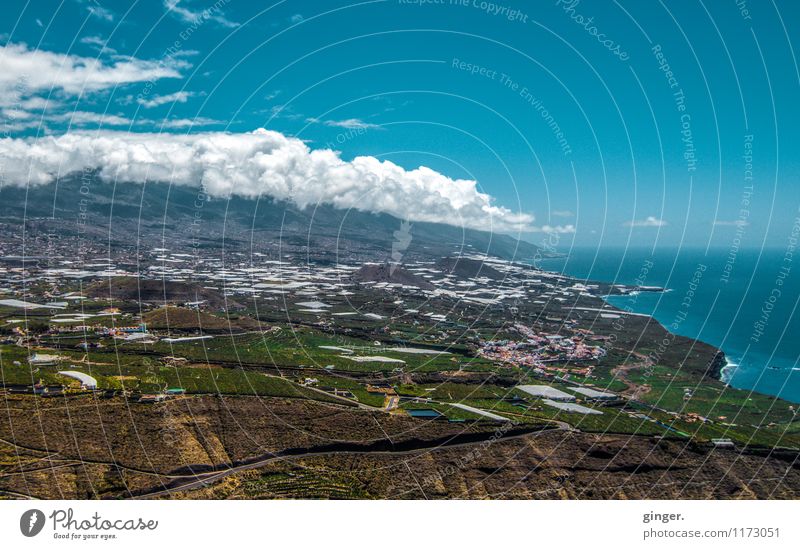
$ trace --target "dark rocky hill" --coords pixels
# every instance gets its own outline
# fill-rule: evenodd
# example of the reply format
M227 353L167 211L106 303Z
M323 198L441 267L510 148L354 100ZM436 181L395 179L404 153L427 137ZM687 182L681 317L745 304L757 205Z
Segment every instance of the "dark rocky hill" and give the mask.
M222 333L246 330L255 330L259 328L259 323L248 316L230 315L214 315L202 310L197 310L171 306L165 306L148 312L142 315L142 321L146 323L148 328L158 330L183 331L211 333Z
M123 301L132 301L140 303L163 304L183 304L193 302L201 302L204 307L215 309L231 309L240 308L241 304L224 296L221 292L193 283L155 279L141 279L134 277L115 277L92 283L86 290L86 295L92 297Z
M422 289L431 290L436 287L424 278L417 275L398 265L388 264L371 264L363 266L353 274L353 279L358 282L381 282L399 284L416 287Z
M479 260L460 257L448 257L440 259L437 263L437 267L441 269L447 274L452 274L463 279L467 278L484 277L494 280L502 280L504 277L503 273L492 267L487 263Z

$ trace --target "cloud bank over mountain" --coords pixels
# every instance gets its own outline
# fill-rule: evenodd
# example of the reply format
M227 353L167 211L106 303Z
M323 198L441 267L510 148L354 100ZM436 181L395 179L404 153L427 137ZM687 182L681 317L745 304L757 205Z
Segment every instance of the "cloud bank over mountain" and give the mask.
M346 162L332 149L312 150L301 140L261 128L250 133L205 132L185 135L107 131L71 132L57 136L0 139L0 165L6 184L23 185L47 184L67 175L95 169L104 180L119 183L161 181L179 185L200 186L212 197L238 196L247 198L268 197L290 201L301 207L322 203L340 208L385 213L410 221L444 223L473 229L509 232L543 230L533 226L534 216L495 205L492 196L478 191L476 181L450 178L427 167L407 170L391 162L363 155Z

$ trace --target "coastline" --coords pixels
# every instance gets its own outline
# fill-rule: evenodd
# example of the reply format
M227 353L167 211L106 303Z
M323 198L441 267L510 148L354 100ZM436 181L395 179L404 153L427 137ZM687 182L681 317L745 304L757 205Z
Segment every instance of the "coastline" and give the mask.
M656 287L642 287L632 286L635 290L625 293L613 294L609 294L602 296L602 300L616 311L626 314L634 314L647 317L658 323L663 329L677 338L683 338L702 343L716 349L716 354L709 363L706 373L707 376L723 383L727 386L734 388L729 382L739 365L731 361L724 350L711 342L705 341L697 337L688 336L671 330L666 325L653 315L645 312L635 311L635 306L632 313L621 308L607 299L609 297L624 297L637 296L643 292L652 293L667 293L673 291L672 289Z
M616 308L648 315L656 319L670 334L696 340L725 352L727 362L717 368L716 379L730 387L800 403L800 373L796 360L800 353L800 340L789 336L800 326L800 315L796 315L788 299L775 307L770 319L773 330L753 340L754 325L758 322L764 295L768 295L774 281L774 276L766 259L754 256L739 265L735 276L721 279L724 262L723 251L715 250L630 248L626 249L594 249L582 248L573 250L568 259L541 261L539 268L583 281L591 281L613 289L615 285L626 285L635 291L627 292L610 291L603 298L604 302ZM784 287L784 294L796 295L800 290L800 279ZM662 287L662 292L638 292L635 286Z
M740 390L728 383L740 364L732 362L725 351L715 344L693 336L683 334L670 330L668 326L648 311L635 308L636 301L627 309L623 309L608 298L636 298L644 294L667 294L675 291L671 287L637 284L628 284L620 282L610 282L592 279L587 279L560 271L552 270L539 266L534 265L535 268L545 272L567 277L569 279L582 284L595 285L601 288L603 293L596 295L603 303L612 308L608 311L623 315L633 315L647 318L656 322L666 331L675 337L686 339L706 345L716 350L715 355L708 363L705 376L720 382L731 388ZM567 259L566 255L561 257L553 257L547 259ZM776 395L768 395L777 398L782 398ZM752 388L748 390L759 392Z
M719 376L719 380L729 386L730 386L730 381L738 368L739 364L732 361L726 356L725 361L725 365L720 369Z

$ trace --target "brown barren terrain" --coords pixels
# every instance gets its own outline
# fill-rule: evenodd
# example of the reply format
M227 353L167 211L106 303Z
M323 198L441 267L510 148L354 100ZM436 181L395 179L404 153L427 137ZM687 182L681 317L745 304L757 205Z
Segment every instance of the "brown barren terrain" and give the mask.
M190 498L769 498L796 498L800 477L797 452L717 449L684 441L641 436L590 434L550 426L501 426L489 423L456 424L443 421L425 421L297 399L238 397L185 397L153 405L129 403L122 398L98 399L91 397L40 399L27 396L7 396L7 408L0 421L0 494L6 497L63 498L185 497Z

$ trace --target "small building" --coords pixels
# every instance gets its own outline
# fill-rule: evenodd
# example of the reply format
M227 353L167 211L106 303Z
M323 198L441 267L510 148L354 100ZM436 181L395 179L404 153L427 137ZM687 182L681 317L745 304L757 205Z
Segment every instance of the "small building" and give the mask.
M367 392L372 393L379 393L384 394L389 396L393 396L397 394L394 388L390 384L383 382L378 382L371 384L367 384L366 388Z
M451 406L489 419L493 421L507 422L509 419L499 415L484 410L460 403L452 403Z
M146 403L144 404L157 403L166 400L167 395L163 394L142 394L137 401L140 403Z
M733 442L730 438L712 438L711 441L715 448L728 448L732 449L736 447Z
M566 412L577 413L588 415L602 415L603 412L577 404L570 402L560 402L549 399L543 399L542 402L547 405L561 410Z
M577 398L573 395L572 395L548 385L519 385L516 388L532 396L539 398L544 398L561 402L574 402Z
M82 342L78 343L75 347L84 351L88 351L90 349L99 349L105 347L99 342L95 342L91 341L89 342Z
M589 400L598 401L614 401L619 397L613 393L599 391L591 388L583 387L573 387L569 389L584 396Z
M144 332L132 332L120 337L125 341L133 342L148 343L155 343L157 340L152 334Z
M93 390L97 388L97 380L93 377L89 375L82 372L76 371L59 371L58 374L75 379L80 380L82 388L87 389Z
M38 353L34 353L29 359L29 364L37 366L44 366L55 365L60 359L59 355L54 355Z

